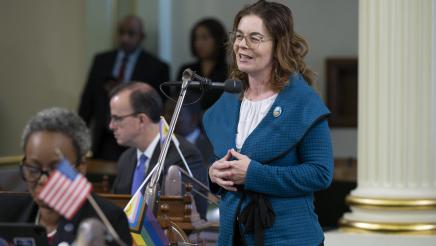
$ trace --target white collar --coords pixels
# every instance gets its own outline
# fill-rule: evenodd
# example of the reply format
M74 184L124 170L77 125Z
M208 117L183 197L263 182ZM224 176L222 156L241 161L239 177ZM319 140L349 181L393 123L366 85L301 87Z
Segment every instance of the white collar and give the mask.
M149 161L152 157L154 151L159 141L159 134L157 134L150 144L148 146L144 152L143 152L138 149L137 150L137 160L139 160L141 155L143 154L147 157L147 161ZM137 161L137 165L139 165L139 161Z

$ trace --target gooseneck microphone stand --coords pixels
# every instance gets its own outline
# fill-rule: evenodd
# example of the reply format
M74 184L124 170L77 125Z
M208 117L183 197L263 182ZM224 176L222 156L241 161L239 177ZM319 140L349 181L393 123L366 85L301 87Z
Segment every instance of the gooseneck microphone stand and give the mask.
M161 150L157 164L157 168L151 177L151 179L145 189L144 197L146 203L155 216L157 216L159 199L160 197L160 187L159 180L164 169L164 165L168 150L178 117L180 113L187 90L190 82L195 73L191 69L186 69L183 73L182 77L182 81L183 81L179 95L175 109L170 123L168 135L165 139L163 147Z

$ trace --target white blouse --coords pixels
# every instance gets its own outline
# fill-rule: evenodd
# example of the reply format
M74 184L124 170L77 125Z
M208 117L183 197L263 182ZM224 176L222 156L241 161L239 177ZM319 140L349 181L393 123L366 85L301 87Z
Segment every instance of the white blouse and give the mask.
M257 101L251 101L244 97L244 98L241 104L240 110L238 127L236 137L236 147L239 151L241 149L244 143L247 138L257 126L260 122L263 119L270 109L276 98L278 94L274 94L274 95L268 98Z

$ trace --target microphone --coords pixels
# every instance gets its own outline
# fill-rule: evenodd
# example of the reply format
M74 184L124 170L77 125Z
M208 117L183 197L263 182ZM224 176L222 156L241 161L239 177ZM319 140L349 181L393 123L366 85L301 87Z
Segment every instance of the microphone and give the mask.
M189 86L196 87L202 87L206 89L207 90L212 89L216 89L223 90L230 93L240 93L242 90L242 83L241 81L229 79L223 82L213 82L205 78L195 75L205 80L201 81L190 81ZM175 81L173 82L164 82L163 85L168 86L176 86L180 87L183 83L179 81Z
M201 76L197 74L189 68L188 68L183 71L182 76L183 81L189 80L188 86L197 87L203 88L207 90L212 89L217 89L232 93L238 93L242 91L242 82L240 81L228 79L224 83L218 82L213 82L209 79ZM181 87L184 82L176 81L174 82L165 82L161 85L170 86L176 86Z
M80 223L78 230L77 237L75 241L74 245L78 246L93 245L106 245L105 241L106 237L106 229L102 222L95 218L87 218Z
M182 194L182 180L181 173L178 166L174 165L171 165L168 169L165 178L164 195L171 196L181 196Z
M203 77L199 75L195 72L189 68L188 68L186 69L185 69L182 75L182 80L196 80L201 82L205 82L206 83L211 81L207 78Z

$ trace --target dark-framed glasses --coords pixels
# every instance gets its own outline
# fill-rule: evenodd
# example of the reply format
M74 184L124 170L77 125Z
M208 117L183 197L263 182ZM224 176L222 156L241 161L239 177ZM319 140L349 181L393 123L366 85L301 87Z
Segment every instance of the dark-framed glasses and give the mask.
M249 47L259 47L260 43L272 40L272 38L266 38L265 35L255 32L245 34L239 31L235 31L229 33L230 40L234 43L240 43L245 37L246 42Z
M122 122L125 118L135 116L139 114L138 112L135 112L130 114L119 116L115 115L111 115L110 117L110 121L113 123L118 124Z
M56 165L51 166L47 171L47 169L43 170L40 166L33 164L26 163L24 157L21 163L20 168L20 172L23 180L25 181L32 182L36 182L40 179L43 174L47 176L48 177L53 170L56 169Z
M56 169L58 165L62 160L57 161L49 166L49 168L45 168L45 169L41 168L40 165L28 163L26 161L26 157L22 157L24 158L21 161L20 168L20 172L23 180L29 182L38 182L38 181L42 176L43 175L50 176L51 173ZM77 168L79 164L80 163L76 163L75 168Z

